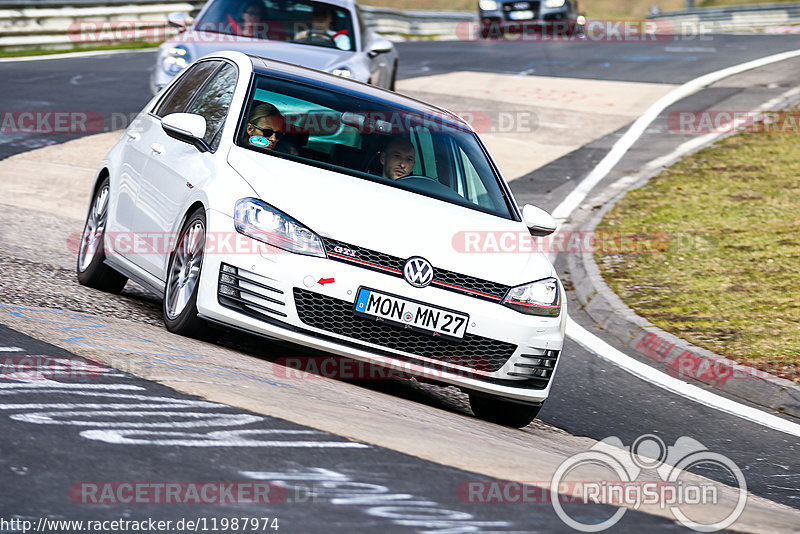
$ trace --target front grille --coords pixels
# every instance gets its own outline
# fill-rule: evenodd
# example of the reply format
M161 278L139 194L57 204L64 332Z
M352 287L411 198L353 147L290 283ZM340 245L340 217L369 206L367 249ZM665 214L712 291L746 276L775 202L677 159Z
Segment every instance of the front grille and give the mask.
M493 372L499 370L515 352L516 345L467 333L460 342L443 339L398 328L394 326L356 316L353 310L353 303L337 299L295 287L294 294L298 316L302 322L309 326L342 335L357 340L372 343L383 347L430 358L446 364L457 365L481 372Z
M432 285L471 296L482 298L486 300L499 301L503 298L511 287L504 285L441 269L435 269L435 276Z
M354 264L362 267L380 272L384 272L402 277L402 271L406 260L383 253L364 248L327 238L323 238L323 243L330 259Z
M346 263L394 276L403 278L403 268L407 260L390 255L327 238L322 238L329 259ZM439 288L482 299L497 302L501 301L510 288L509 286L434 267L434 278L431 285Z
M513 18L512 12L527 11L531 11L533 15L529 20L538 18L539 13L540 1L512 1L503 3L502 10L507 20L521 20Z

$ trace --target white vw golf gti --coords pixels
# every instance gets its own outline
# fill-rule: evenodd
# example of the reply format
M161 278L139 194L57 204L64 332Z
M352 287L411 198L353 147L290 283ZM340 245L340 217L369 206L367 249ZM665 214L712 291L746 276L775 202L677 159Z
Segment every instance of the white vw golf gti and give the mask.
M146 105L102 163L96 179L76 266L80 283L108 291L120 291L129 277L162 295L164 319L170 332L203 338L214 327L228 327L295 343L465 390L477 417L512 426L527 426L547 399L563 346L566 317L563 288L552 265L535 245L507 254L476 253L463 246L463 236L544 236L556 230L552 217L529 204L520 209L483 144L467 123L452 113L391 92L319 72L234 52L224 52L198 59Z

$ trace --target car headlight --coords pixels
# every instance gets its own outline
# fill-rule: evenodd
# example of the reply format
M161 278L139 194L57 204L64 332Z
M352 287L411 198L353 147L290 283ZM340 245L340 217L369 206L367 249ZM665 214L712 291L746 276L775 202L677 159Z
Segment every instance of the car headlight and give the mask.
M339 67L341 68L336 68L331 71L332 75L339 76L345 78L349 78L353 75L352 74L351 70L345 67Z
M186 68L191 61L191 57L189 52L185 46L180 45L166 49L161 59L161 65L164 71L170 75L174 75Z
M479 0L479 8L482 10L487 11L498 10L498 3L494 0Z
M558 8L564 6L566 0L546 0L545 3L545 7L550 8Z
M238 232L257 240L290 252L325 258L326 256L321 239L313 232L292 218L273 207L260 200L252 198L244 198L236 202L234 213L235 228Z
M512 288L504 299L502 304L522 313L539 316L554 317L559 316L561 309L561 297L557 278L549 278Z

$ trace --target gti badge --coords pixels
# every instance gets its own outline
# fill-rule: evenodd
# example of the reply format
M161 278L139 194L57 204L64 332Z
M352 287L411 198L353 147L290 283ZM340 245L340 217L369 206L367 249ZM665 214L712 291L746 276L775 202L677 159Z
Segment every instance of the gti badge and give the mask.
M434 277L434 271L432 265L426 260L420 257L412 257L406 261L403 271L405 280L414 287L422 288L428 286L432 281Z
M356 250L351 249L343 247L337 245L337 246L334 247L334 252L335 252L342 255L354 258L356 257Z

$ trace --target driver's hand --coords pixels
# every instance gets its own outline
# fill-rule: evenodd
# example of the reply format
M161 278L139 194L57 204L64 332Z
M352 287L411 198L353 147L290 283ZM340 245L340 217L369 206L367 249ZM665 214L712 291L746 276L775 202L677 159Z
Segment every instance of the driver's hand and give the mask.
M299 40L304 39L308 37L308 32L307 30L303 30L294 35L296 36L294 38L295 40Z

